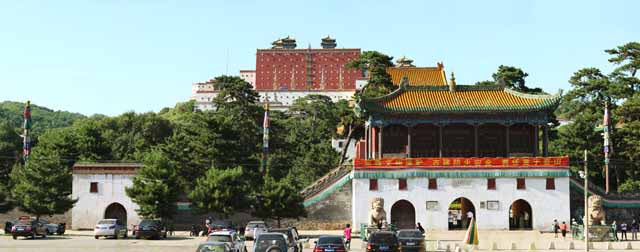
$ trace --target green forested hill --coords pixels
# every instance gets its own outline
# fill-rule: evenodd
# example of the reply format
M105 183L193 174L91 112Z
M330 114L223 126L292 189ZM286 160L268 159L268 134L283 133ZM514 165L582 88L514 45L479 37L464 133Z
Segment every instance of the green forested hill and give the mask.
M33 132L35 135L39 135L48 129L64 127L70 126L73 122L79 119L85 118L85 116L81 114L64 111L55 111L45 107L38 106L32 103L31 107L33 126ZM21 102L5 101L0 103L0 120L7 121L12 126L16 128L20 128L22 124L23 119L24 103Z

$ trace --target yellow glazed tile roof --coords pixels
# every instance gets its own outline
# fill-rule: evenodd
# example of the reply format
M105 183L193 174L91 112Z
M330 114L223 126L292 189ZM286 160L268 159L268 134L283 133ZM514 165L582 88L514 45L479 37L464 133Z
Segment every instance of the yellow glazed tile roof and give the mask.
M392 79L393 84L399 85L402 80L402 78L406 76L408 79L410 86L438 86L447 84L443 68L435 67L391 67L386 69Z
M406 112L404 113L417 112L480 112L503 111L507 112L522 111L533 111L544 110L556 107L560 99L560 95L530 95L521 93L508 89L504 89L497 87L465 86L458 85L455 92L450 92L447 86L424 86L420 87L402 86L397 90L390 94L382 97L370 99L365 99L361 107L367 111Z

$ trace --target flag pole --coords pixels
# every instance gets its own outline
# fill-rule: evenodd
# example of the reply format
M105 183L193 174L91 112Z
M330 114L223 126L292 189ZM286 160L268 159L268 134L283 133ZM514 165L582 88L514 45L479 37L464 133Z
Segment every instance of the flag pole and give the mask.
M608 102L605 102L605 106L603 122L604 130L603 134L604 146L604 155L605 189L605 193L608 194L610 189L609 176L609 165L610 159L609 161L610 145L609 119L610 117L608 107Z
M261 170L263 177L266 173L266 172L269 148L269 129L270 125L269 118L269 102L268 95L267 95L264 107L265 110L263 126L263 150L261 166Z
M30 155L31 145L31 138L30 133L32 125L31 115L30 100L26 101L25 108L23 114L24 118L23 127L23 157L25 164L27 163Z

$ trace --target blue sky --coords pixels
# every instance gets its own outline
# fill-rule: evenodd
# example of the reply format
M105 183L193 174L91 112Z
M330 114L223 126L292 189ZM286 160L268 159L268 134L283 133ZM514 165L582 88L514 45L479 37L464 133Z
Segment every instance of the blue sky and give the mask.
M582 67L598 67L607 72L612 69L603 50L632 41L640 41L640 21L637 17L640 1L304 1L93 1L13 1L0 3L0 100L22 101L30 99L36 104L90 115L96 113L115 115L128 111L145 112L158 110L189 98L192 83L206 80L225 73L237 74L239 69L253 69L255 65L255 49L269 47L272 40L288 35L295 36L299 46L319 47L320 38L328 34L336 38L339 47L377 50L396 57L407 56L421 66L432 66L443 60L446 72L455 71L457 83L469 84L488 79L500 64L519 66L530 74L527 83L553 93L560 89L569 90L568 77Z

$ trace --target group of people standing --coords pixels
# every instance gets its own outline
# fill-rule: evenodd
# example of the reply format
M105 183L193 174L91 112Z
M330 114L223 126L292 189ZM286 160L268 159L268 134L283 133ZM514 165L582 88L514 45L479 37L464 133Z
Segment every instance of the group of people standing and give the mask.
M558 238L558 232L561 232L562 238L565 240L568 229L568 227L565 221L564 221L560 224L557 219L554 219L553 223L553 227L555 238Z
M619 240L628 240L627 235L627 231L630 230L632 234L632 240L636 240L638 239L637 234L640 228L640 224L634 219L631 224L630 226L625 222L623 221L618 227L618 225L615 220L611 225L611 231L614 236L614 240L618 241ZM621 233L620 238L618 238L618 233Z

